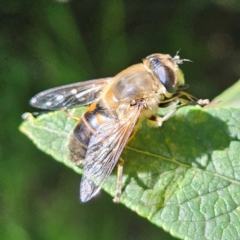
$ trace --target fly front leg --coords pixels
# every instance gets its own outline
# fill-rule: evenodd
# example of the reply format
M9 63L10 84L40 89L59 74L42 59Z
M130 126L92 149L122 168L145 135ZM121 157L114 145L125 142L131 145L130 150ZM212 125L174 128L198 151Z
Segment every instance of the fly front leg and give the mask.
M212 104L210 103L209 99L198 99L195 97L185 92L182 92L182 91L178 93L178 96L176 96L182 104L182 105L178 107L181 107L189 105L198 105L202 107L206 107ZM184 95L188 100L182 98Z
M181 105L178 106L177 109L187 106L194 105L192 106L198 105L202 107L203 108L204 108L216 105L217 103L218 105L218 102L214 103L210 103L209 99L200 99L196 100L188 101L184 99L180 99Z
M113 202L118 203L120 202L120 199L122 191L122 178L123 170L124 160L121 158L120 158L117 164L117 187L115 196L113 200Z
M200 105L200 106L205 108L206 107L210 106L211 105L211 106L216 104L218 103L213 103L212 105L209 100L210 99L199 99L196 104Z

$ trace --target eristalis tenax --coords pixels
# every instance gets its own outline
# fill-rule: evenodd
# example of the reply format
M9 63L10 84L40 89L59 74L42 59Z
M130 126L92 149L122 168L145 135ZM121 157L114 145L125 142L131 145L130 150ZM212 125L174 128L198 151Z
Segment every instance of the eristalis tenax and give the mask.
M183 74L178 65L188 60L182 59L176 54L173 58L167 54L152 54L143 59L142 63L133 65L122 71L112 78L104 78L71 84L50 89L39 93L31 99L30 104L35 107L43 109L54 110L66 109L71 108L86 105L90 105L87 111L80 117L68 115L77 121L76 125L71 134L68 145L69 149L69 159L80 167L83 167L83 174L80 186L80 198L82 202L86 202L97 194L107 178L111 173L116 164L118 167L117 189L113 202L119 202L120 200L122 185L123 161L120 157L124 147L137 130L137 125L139 118L143 117L147 119L156 126L160 126L181 107L191 104L197 104L204 106L208 104L208 100L199 100L183 91L186 87ZM165 107L171 105L176 105L165 116L161 117L155 114L159 107Z

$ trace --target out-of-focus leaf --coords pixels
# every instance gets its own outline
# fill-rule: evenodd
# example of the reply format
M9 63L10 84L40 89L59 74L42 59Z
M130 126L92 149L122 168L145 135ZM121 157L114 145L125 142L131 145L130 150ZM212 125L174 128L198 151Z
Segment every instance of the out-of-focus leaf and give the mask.
M240 104L240 80L232 86L226 90L221 94L214 99L213 102L216 101L221 101L218 105L218 107L228 107L239 108Z
M162 227L173 235L183 239L238 239L240 234L240 113L240 109L218 109L210 108L205 110L197 107L186 107L179 110L175 116L164 123L161 128L151 128L144 122L142 127L126 147L122 155L125 161L123 181L123 193L121 197L121 202L128 207L153 223ZM68 160L67 154L68 150L67 145L69 135L76 121L69 118L62 112L53 112L34 119L29 113L27 120L21 125L20 130L24 133L42 150L51 155L57 160L62 162L76 171L82 172ZM116 172L114 171L105 184L103 188L114 197L116 188ZM80 115L86 108L79 108L72 114Z

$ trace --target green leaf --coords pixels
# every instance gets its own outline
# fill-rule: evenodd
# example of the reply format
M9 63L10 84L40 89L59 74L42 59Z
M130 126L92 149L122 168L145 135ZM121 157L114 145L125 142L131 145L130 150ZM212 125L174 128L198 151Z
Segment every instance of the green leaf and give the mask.
M225 91L214 99L213 102L221 101L218 105L218 107L230 107L239 108L240 104L240 93L239 95L240 89L240 80L237 82L232 86Z
M123 193L121 197L121 202L128 207L153 223L164 228L174 236L184 239L239 239L240 233L240 131L240 109L227 109L211 108L205 109L190 106L178 110L175 116L167 121L159 128L148 127L145 121L134 137L125 148L122 156L125 161L123 181ZM68 160L67 154L68 150L67 145L69 135L76 122L68 117L62 112L53 112L34 119L30 113L19 129L28 136L39 148L78 172L82 172ZM116 183L116 169L113 174L109 177L103 188L113 196L115 195ZM81 116L85 108L79 108L72 114Z

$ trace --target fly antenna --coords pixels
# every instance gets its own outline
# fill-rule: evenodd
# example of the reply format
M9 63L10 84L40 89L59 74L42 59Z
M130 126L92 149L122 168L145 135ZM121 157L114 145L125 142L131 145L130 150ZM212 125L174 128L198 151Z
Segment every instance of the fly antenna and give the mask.
M185 61L190 62L194 62L188 59L181 59L179 55L178 55L181 49L179 49L176 53L175 55L172 59L175 63L180 64L181 64Z

